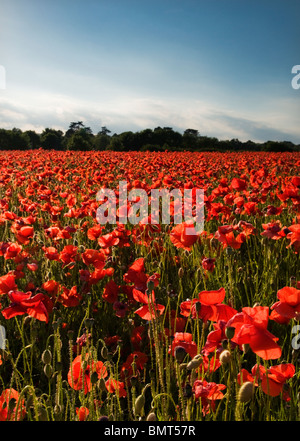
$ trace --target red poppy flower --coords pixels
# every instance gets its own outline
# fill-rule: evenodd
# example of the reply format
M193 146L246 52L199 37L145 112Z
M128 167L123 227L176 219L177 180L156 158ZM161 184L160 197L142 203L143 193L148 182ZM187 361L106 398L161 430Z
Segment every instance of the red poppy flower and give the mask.
M136 289L141 291L145 291L147 288L148 275L145 272L144 262L144 258L139 258L129 267L128 271L124 275L123 279L125 283L133 283Z
M287 381L294 376L295 372L295 366L290 363L285 363L276 365L266 368L261 365L254 365L250 373L245 369L241 370L237 377L237 381L240 385L245 382L249 381L253 382L255 386L260 386L264 393L270 396L274 397L279 395L283 392L283 399L286 401L290 401L290 396L288 390L284 387Z
M113 233L108 233L108 234L101 236L98 237L98 244L103 248L110 248L119 244L119 238Z
M232 189L239 191L245 190L247 187L247 183L244 179L234 178L233 178L230 185Z
M242 347L243 344L249 344L252 351L262 358L266 360L279 358L281 355L281 349L276 342L279 339L273 335L267 330L269 315L269 307L258 306L253 308L249 307L242 308L242 312L235 315L227 323L227 327L235 327L235 333L232 341Z
M6 389L1 393L0 400L0 421L19 421L23 419L26 414L25 403L24 399L19 402L20 395L15 389L11 388L10 389ZM12 408L11 404L14 399L15 404ZM18 411L16 407L18 403ZM17 415L16 413L17 410Z
M106 301L110 303L113 303L117 301L119 292L119 286L113 281L115 280L110 280L105 286L103 291L102 298Z
M233 226L228 225L230 226L224 226L218 227L218 229L215 234L214 237L216 239L221 243L222 243L224 248L230 247L234 249L240 249L241 245L245 242L246 238L245 234L243 232L235 236L233 232Z
M99 252L98 250L90 249L86 249L82 255L82 261L87 265L92 265L96 268L98 268L102 269L105 265L106 261L106 257L103 252Z
M284 287L277 292L278 302L274 303L271 307L272 312L270 316L270 319L282 324L287 324L292 319L299 320L300 316L300 290L293 287Z
M226 386L222 384L217 384L213 382L208 382L205 380L196 380L193 385L192 389L196 400L202 399L201 400L203 416L204 415L210 412L210 408L215 409L216 400L221 400L224 396L222 390L226 389Z
M105 382L105 384L107 389L109 393L115 393L120 397L126 397L127 395L127 393L125 387L124 382L118 381L114 379L110 378Z
M87 237L91 240L97 240L101 234L103 229L103 227L99 225L97 225L88 229L87 233Z
M8 274L1 277L0 278L0 295L7 294L8 292L13 290L13 291L18 289L18 288L15 282L15 275L11 274Z
M84 360L80 354L74 359L70 368L67 376L69 385L76 390L84 390L84 394L87 394L91 389L91 384L90 377L92 372L96 372L99 378L97 379L106 378L108 374L105 365L100 361L94 362L93 360L88 364L84 367L85 362L89 362L89 354L87 353Z
M175 348L178 346L183 347L188 354L189 354L191 358L195 357L197 354L197 344L193 341L193 337L191 333L183 332L177 332L174 334L174 338L170 347L169 350L174 357L175 355Z
M201 262L202 266L205 271L211 272L213 271L215 267L215 263L216 259L214 258L203 258Z
M278 396L282 392L284 392L283 398L285 401L289 401L290 397L287 390L283 391L283 387L288 379L292 378L295 373L295 368L293 364L285 363L287 364L280 364L276 366L272 366L266 370L263 366L258 367L260 368L261 387L264 393L271 396Z
M262 224L262 228L265 230L261 233L261 236L266 237L271 239L276 240L282 239L285 235L283 232L281 227L281 223L278 221L273 221L275 222L270 222L266 224Z
M126 360L123 364L121 368L121 374L125 376L125 371L127 371L127 376L130 377L133 375L133 370L132 363L135 362L136 369L140 372L142 372L148 360L148 356L144 353L139 351L135 351L128 356Z
M34 230L35 229L31 226L24 226L19 229L15 230L15 234L17 241L21 244L29 244L31 238L33 238Z
M133 311L143 319L149 321L156 318L158 312L159 315L163 314L165 307L164 305L156 304L155 299L154 291L153 291L151 296L149 296L136 289L133 289L133 297L136 301L144 304L145 305L141 307L135 311Z
M77 247L73 245L66 245L63 249L59 255L59 259L64 263L64 266L67 265L72 262L75 262L76 258L78 258L77 253L78 247Z
M44 289L50 296L55 298L58 293L60 285L59 283L53 280L49 280L49 281L43 283L42 285L42 289Z
M59 254L58 250L54 247L42 247L42 248L45 253L45 257L49 259L50 260L54 260L58 261L59 259Z
M12 243L7 246L7 247L4 254L4 257L6 260L15 258L22 250L22 245L16 243Z
M43 294L39 293L33 296L31 292L24 293L19 291L9 291L8 296L11 301L11 305L7 307L2 310L2 314L7 320L17 315L22 315L26 314L39 320L48 323L49 314L52 310L53 306L51 299Z
M199 239L199 234L197 234L196 230L193 224L185 223L181 223L176 226L171 230L170 235L170 239L173 244L178 248L182 248L188 251L190 251L192 247Z
M58 300L61 303L66 307L74 307L78 306L82 298L81 294L77 292L77 286L75 285L70 289L64 286L62 286L62 288L63 292L59 295Z
M81 408L76 407L76 412L79 421L86 421L88 417L89 413L89 409L87 407L83 406L79 407Z
M290 245L289 243L288 248L293 247L295 248L295 252L298 253L300 252L300 224L295 224L288 227L289 232L286 237L287 237L288 240L290 240Z
M182 302L180 305L181 314L187 317L191 314L192 318L201 318L205 322L209 321L207 320L218 322L216 321L223 320L228 321L231 317L235 315L237 311L228 305L221 303L225 298L225 288L221 288L218 290L204 291L200 292L197 299L190 300Z
M205 355L207 356L216 351L217 356L218 355L222 352L224 348L223 349L222 343L227 341L229 339L226 335L226 326L227 322L224 320L219 320L217 323L213 323L214 330L211 331L207 336L206 341L203 347L201 352ZM237 345L236 344L232 342L231 343L232 348L233 347Z

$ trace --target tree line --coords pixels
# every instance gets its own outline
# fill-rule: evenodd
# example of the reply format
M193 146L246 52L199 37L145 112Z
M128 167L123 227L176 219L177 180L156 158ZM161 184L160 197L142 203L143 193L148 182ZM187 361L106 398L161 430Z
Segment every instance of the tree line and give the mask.
M104 126L97 133L93 133L90 127L85 126L81 120L77 122L71 122L65 133L63 131L51 128L46 128L40 133L30 130L23 131L17 128L9 129L0 129L0 150L28 150L42 148L48 150L79 151L100 150L127 151L220 151L296 151L300 151L300 144L295 144L289 141L274 141L270 140L263 143L254 142L250 140L243 142L238 139L224 140L220 140L216 137L202 136L197 129L186 129L182 134L170 127L157 127L153 129L147 128L138 132L128 131L112 134L110 130Z

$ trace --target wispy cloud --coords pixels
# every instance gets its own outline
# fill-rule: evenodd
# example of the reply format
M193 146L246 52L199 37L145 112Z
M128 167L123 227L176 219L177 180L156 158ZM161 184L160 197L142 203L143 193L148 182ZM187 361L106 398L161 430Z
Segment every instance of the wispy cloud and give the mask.
M46 93L32 94L27 90L2 97L0 111L1 126L5 128L17 127L23 130L31 129L41 132L46 126L66 131L71 121L82 121L96 133L104 125L114 132L118 133L129 130L136 131L159 126L170 126L174 129L182 132L188 128L197 129L201 135L215 137L219 139L228 139L237 138L243 141L252 140L258 142L263 142L267 140L285 140L300 143L300 131L296 122L296 114L293 122L287 113L284 119L281 113L284 108L289 109L297 107L296 101L292 100L279 101L274 105L272 114L262 107L259 114L254 115L250 112L244 113L228 108L215 107L208 101L159 97L129 93L125 93L102 100L85 100L61 94Z

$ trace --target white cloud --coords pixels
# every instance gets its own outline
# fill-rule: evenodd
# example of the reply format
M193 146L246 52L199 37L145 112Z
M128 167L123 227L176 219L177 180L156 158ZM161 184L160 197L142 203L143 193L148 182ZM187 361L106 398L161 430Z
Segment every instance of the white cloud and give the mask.
M23 130L31 129L40 132L46 127L50 127L66 131L71 121L82 121L96 133L104 125L113 132L120 133L128 130L137 131L158 126L169 126L176 130L183 131L188 128L197 129L201 135L215 137L219 139L228 139L237 138L243 141L251 140L261 142L271 139L278 140L289 140L296 143L300 143L300 131L298 127L297 114L298 104L296 99L286 99L266 101L259 105L255 112L253 108L241 111L226 106L218 105L212 99L210 103L206 96L204 100L173 97L147 96L142 96L137 93L123 90L101 100L101 94L95 94L94 99L74 97L63 94L32 90L4 90L0 97L1 104L0 111L1 127L6 128L18 127Z

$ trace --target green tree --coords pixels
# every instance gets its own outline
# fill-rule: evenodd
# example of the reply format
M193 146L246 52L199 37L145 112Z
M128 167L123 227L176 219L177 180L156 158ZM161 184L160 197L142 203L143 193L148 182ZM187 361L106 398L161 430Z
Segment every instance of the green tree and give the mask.
M41 146L45 149L63 150L63 132L60 130L58 130L50 128L46 128L42 133L40 138L41 144Z
M23 134L27 142L27 145L29 149L35 149L39 148L41 144L40 135L35 132L36 131L30 130L28 130L23 133Z

